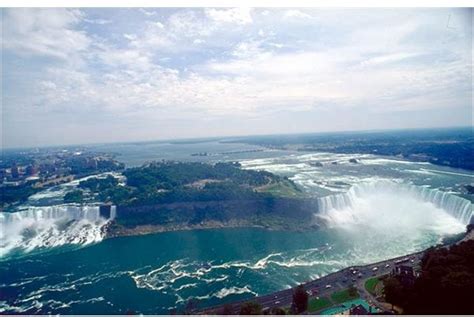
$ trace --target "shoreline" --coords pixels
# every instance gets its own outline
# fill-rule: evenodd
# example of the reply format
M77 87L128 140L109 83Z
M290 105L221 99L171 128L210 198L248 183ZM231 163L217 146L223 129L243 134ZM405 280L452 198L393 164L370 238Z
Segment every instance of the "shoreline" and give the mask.
M418 260L411 263L414 265L418 265L424 253L431 248L437 248L446 247L464 242L470 240L474 240L474 227L466 231L462 237L453 241L446 242L427 248L423 250L384 260L363 265L355 265L344 268L313 280L306 281L300 284L308 291L318 284L325 285L331 285L333 278L339 275L347 274L351 275L351 271L356 270L360 272L365 270L371 272L373 267L378 267L382 268L384 264L386 265L391 262L394 263L399 260L409 258ZM232 314L239 314L240 305L249 302L258 302L263 308L268 308L285 307L283 304L284 299L289 297L292 298L293 290L297 285L290 288L276 291L274 292L236 301L199 309L190 313L202 315L209 314L221 314L219 310L223 310L225 306L229 306L232 310ZM380 301L379 303L373 295L367 293L362 282L368 278L384 276L388 273L381 274L381 270L376 274L365 276L364 279L358 279L353 283L360 293L360 297L382 310L382 313L385 309ZM324 293L334 292L334 289L327 289L321 289L321 293L318 293L318 297L325 295ZM268 306L268 299L271 302ZM266 307L262 304L267 303ZM345 285L346 288L351 285ZM310 314L315 314L315 311ZM271 303L274 303L273 307ZM278 299L278 301L273 300Z
M114 223L108 225L106 229L106 235L103 240L124 237L128 237L148 235L170 232L178 232L198 230L219 229L242 229L246 228L259 229L270 231L304 232L310 230L315 230L320 228L320 226L314 225L296 228L289 225L285 225L267 226L255 223L251 221L231 221L227 222L209 221L208 222L196 224L195 225L187 224L167 226L159 225L143 225L132 228L127 228L123 227L115 230L117 231L110 231L110 226Z

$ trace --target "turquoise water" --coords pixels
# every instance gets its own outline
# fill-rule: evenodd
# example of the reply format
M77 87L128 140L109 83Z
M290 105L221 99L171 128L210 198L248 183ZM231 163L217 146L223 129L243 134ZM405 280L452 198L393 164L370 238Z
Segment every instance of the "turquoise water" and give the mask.
M246 169L263 169L291 178L308 194L318 197L346 192L353 186L366 182L376 189L363 191L350 205L338 210L329 210L323 215L328 223L328 228L304 233L242 229L198 230L111 239L87 246L65 244L55 248L32 251L15 260L5 255L0 262L0 313L102 314L134 312L150 314L181 312L188 301L194 300L200 308L273 292L353 265L369 263L421 250L440 242L443 238L463 232L466 225L453 216L453 210L444 210L405 191L379 189L380 180L413 185L420 188L435 189L472 200L472 196L462 193L462 186L473 182L473 176L470 172L431 165L369 155L341 155L325 153L299 153L270 151L224 154L229 151L248 150L246 145L221 145L212 142L193 146L163 144L143 145L142 153L139 145L109 145L97 150L112 150L122 153L119 157L133 166L150 159L173 159L213 161L222 160L239 160ZM61 200L65 192L75 186L70 184L40 193L31 198L25 207ZM206 151L214 154L204 157L191 157L191 153ZM52 232L48 237L49 241L57 242L61 236ZM44 245L43 241L37 241L30 237L28 245ZM44 222L40 226L44 232L55 228ZM314 161L322 162L324 167L315 167L308 163ZM359 164L349 164L349 158L358 158Z
M24 313L66 313L70 314L105 313L123 313L129 310L144 313L166 313L184 304L190 298L199 298L202 304L210 305L239 299L280 289L322 274L326 274L347 265L347 260L338 255L338 250L346 248L343 240L327 244L329 232L322 231L307 233L297 233L270 231L255 229L224 229L166 233L137 237L111 239L90 247L70 252L39 256L26 260L4 262L0 264L0 273L2 277L2 300L10 303ZM300 270L293 270L292 261L299 261ZM317 257L319 263L310 263Z
M104 314L132 311L149 314L156 313L167 313L182 309L189 299L195 299L201 307L247 298L286 288L351 265L368 263L404 253L412 248L419 249L435 243L438 239L435 235L419 244L410 238L408 244L384 249L387 241L374 240L370 235L354 239L353 233L329 229L303 233L271 231L256 229L222 229L164 233L145 236L110 239L86 248L62 253L46 254L0 263L0 274L2 278L2 309L7 312L77 314L99 313Z

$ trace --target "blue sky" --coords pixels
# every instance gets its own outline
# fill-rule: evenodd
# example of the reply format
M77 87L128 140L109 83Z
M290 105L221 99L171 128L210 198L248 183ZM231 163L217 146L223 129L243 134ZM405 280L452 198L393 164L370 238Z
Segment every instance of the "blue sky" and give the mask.
M2 138L6 147L236 135L451 126L469 126L472 120L472 9L247 9L241 8L117 9L2 9L3 48L2 81L3 85Z

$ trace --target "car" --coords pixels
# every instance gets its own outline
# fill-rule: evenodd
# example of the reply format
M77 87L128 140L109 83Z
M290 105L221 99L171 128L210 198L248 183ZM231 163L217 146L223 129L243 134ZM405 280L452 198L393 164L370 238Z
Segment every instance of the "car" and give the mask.
M374 272L378 270L378 267L374 267L373 266L372 271L374 271Z
M389 268L390 266L390 264L386 264L385 267L385 268Z
M361 278L362 277L362 273L359 273L358 276L358 278Z
M324 287L327 289L331 288L332 286L329 284L328 284Z
M275 303L276 305L280 304L280 301L275 301Z
M275 294L274 299L277 299L278 297L278 295L276 295Z
M352 274L356 274L357 272L358 271L354 270L353 269Z

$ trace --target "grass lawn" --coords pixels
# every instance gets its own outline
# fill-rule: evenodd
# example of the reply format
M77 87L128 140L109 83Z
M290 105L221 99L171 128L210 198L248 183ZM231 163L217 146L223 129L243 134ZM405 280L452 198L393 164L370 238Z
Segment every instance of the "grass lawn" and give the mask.
M344 290L332 293L331 296L332 301L337 304L354 299L359 298L359 294L357 293L353 296L349 293L349 289L346 289Z
M375 295L375 289L377 285L380 281L380 279L376 277L372 277L374 278L370 278L365 281L365 289L370 293L373 295Z
M323 297L318 299L314 298L310 299L308 305L308 311L311 312L315 312L332 305L331 301L328 298L324 297Z
M277 183L269 184L270 185L265 185L257 189L258 190L256 191L269 193L276 196L285 197L301 197L305 195L300 191L290 182L286 180L284 180Z

